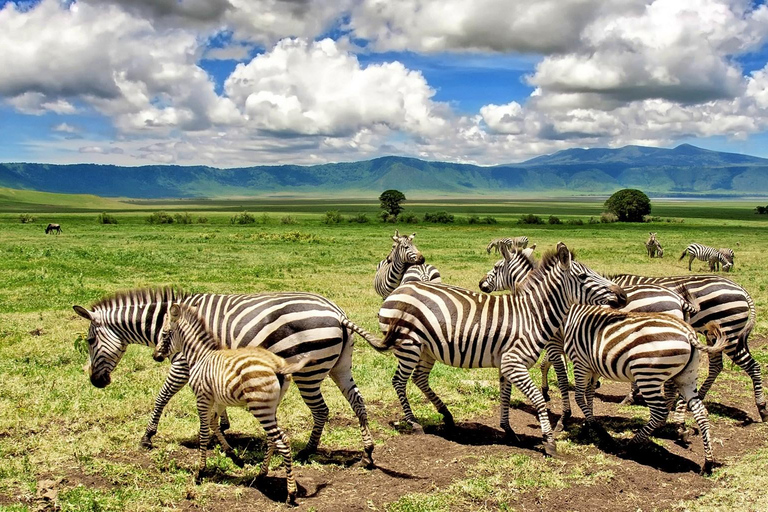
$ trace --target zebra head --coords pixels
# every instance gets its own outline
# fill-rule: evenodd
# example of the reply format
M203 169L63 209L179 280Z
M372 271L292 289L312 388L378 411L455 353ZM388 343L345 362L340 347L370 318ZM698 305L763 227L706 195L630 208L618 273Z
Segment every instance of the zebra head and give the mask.
M417 249L413 242L416 233L406 236L401 236L397 229L392 239L394 243L391 251L387 258L387 262L394 263L399 262L406 265L417 264L423 264L425 261L423 254Z
M500 248L503 259L496 262L493 267L479 283L480 290L486 293L505 290L513 290L517 284L521 282L535 266L530 256L531 252L526 249L522 251L518 251L502 244Z
M111 374L127 349L127 343L123 341L119 333L111 328L102 311L90 311L76 304L72 309L80 316L90 321L87 337L89 360L86 366L86 370L93 385L98 388L103 388L111 383Z
M564 243L558 242L556 256L559 268L563 273L562 289L565 293L565 299L571 304L582 304L607 305L616 308L624 307L627 303L627 297L625 291L613 282L597 273L582 263L576 262L571 252ZM542 266L546 264L543 260Z
M158 362L162 362L167 357L180 351L181 349L181 339L183 334L179 326L179 322L181 315L181 308L179 304L172 304L169 308L164 320L159 343L157 343L153 354L153 359Z

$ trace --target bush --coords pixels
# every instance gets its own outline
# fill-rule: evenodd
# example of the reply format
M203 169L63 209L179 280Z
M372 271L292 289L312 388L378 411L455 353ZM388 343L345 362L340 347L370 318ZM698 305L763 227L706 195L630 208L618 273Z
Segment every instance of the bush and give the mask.
M179 224L193 224L193 220L192 216L188 213L184 212L186 213L178 213L174 215L174 221Z
M424 216L424 221L427 222L438 223L445 224L454 222L454 215L450 214L446 211L437 211L439 212L431 213L427 212Z
M585 222L581 219L567 219L566 222L566 224L571 225L583 225L584 223Z
M292 225L297 223L297 221L293 216L287 215L280 219L281 224L288 225Z
M147 219L147 222L151 224L172 224L174 221L174 219L169 213L162 211L152 213Z
M768 214L768 206L756 206L754 210L756 214Z
M399 217L400 222L411 224L415 224L419 222L419 220L415 213L411 212L405 212L407 213L402 213Z
M36 217L35 217L30 214L26 213L23 213L19 215L19 219L22 224L32 223L36 221Z
M116 217L105 212L102 213L97 216L97 222L100 224L118 224L118 221Z
M468 224L497 224L498 221L494 217L488 216L481 218L476 215L470 215L468 218Z
M327 211L323 219L323 223L328 224L337 224L342 221L342 217L339 211Z
M354 223L368 223L370 220L367 216L366 214L358 214L358 215L350 217L347 222Z
M593 217L590 217L588 221L588 224L599 224L600 222L601 221Z
M197 218L197 223L200 224L207 224L209 220L208 219L207 217L201 216Z
M613 194L604 204L605 209L616 216L618 221L627 222L642 222L644 216L651 214L651 202L647 195L641 191L636 189L623 189Z
M238 224L242 225L251 224L255 223L255 217L247 212L245 211L234 215L231 217L230 222L232 224Z
M544 224L544 222L539 216L532 214L528 214L523 216L518 220L518 224Z
M264 213L256 220L257 223L262 224L267 224L270 222L270 218L268 214Z
M548 219L548 224L554 225L557 224L562 224L562 221L557 217L553 215L549 215L551 216Z
M610 212L603 212L600 217L600 223L613 223L619 221L618 216Z

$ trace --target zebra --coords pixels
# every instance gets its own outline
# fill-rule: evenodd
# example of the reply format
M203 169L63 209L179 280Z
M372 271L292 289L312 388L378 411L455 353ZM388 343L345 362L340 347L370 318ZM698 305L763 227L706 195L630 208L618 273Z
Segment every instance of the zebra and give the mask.
M443 282L439 271L435 266L425 263L424 264L410 265L404 273L401 282L401 284L409 282L421 281L428 282Z
M663 249L660 243L657 238L657 233L653 232L649 232L649 238L645 245L649 258L659 257L663 257Z
M369 429L365 404L351 373L353 333L357 333L378 350L386 348L382 341L350 321L338 306L326 298L312 293L294 292L269 293L252 295L188 294L172 288L131 290L105 298L93 305L90 311L80 306L73 306L76 313L91 322L88 333L89 355L88 371L92 385L102 388L110 384L111 374L130 343L153 347L158 343L163 319L169 304L178 302L196 307L213 332L229 347L261 346L289 360L306 355L314 361L293 377L303 399L312 412L314 424L308 443L298 456L304 459L316 451L329 412L319 386L329 374L350 404L359 421L364 445L363 464L373 466L372 453L374 448ZM156 399L154 408L140 445L152 449L152 437L156 434L160 418L167 403L189 381L189 367L183 355L178 354L172 358L170 371ZM226 429L229 420L222 418Z
M172 304L168 309L159 343L154 350L154 359L160 362L173 353L181 353L189 366L189 383L195 394L200 425L199 434L199 463L195 472L195 481L199 481L206 468L207 450L212 430L226 454L234 459L238 459L219 428L218 418L228 406L244 406L260 422L268 438L268 449L257 477L267 476L271 458L276 450L282 456L286 471L289 504L295 501L297 486L292 470L292 457L288 437L277 424L276 414L278 406L291 383L291 374L298 372L310 361L306 356L293 364L261 347L247 347L231 350L224 349L217 336L211 332L194 307L188 305Z
M393 243L391 251L387 258L379 262L376 273L374 277L374 288L381 297L385 298L396 288L400 285L408 266L413 265L420 265L424 264L424 257L413 243L416 232L408 236L399 234L399 230L396 230L394 236L392 237Z
M622 287L626 287L641 284L653 284L665 287L685 297L700 310L687 321L697 332L705 333L705 325L712 321L716 322L726 335L727 343L724 352L735 363L747 373L752 380L756 405L762 421L768 422L768 405L763 391L760 365L751 355L748 345L748 338L754 328L756 314L754 301L746 290L729 279L711 275L674 276L668 277L649 277L626 274L607 276ZM709 355L709 363L708 376L700 388L700 397L704 398L723 368L722 353Z
M729 248L719 248L718 250L730 263L732 267L734 263L734 257L735 255L733 250ZM713 258L709 260L709 271L720 271L720 260L717 258Z
M521 236L517 237L511 238L508 237L496 239L493 240L488 244L486 250L489 255L493 249L498 253L501 247L505 246L508 248L512 248L525 249L529 242L529 238L526 236Z
M594 386L598 377L619 381L634 381L641 391L650 410L650 421L636 433L631 443L646 442L653 431L664 423L679 391L685 401L677 408L681 419L687 402L699 427L704 445L705 457L702 473L709 474L714 464L707 412L696 389L699 358L699 351L715 354L722 352L726 344L726 337L713 321L705 326L716 343L711 347L700 342L695 331L686 323L670 315L650 313L633 313L611 310L602 306L574 305L563 323L563 339L568 356L573 361L576 387L576 400L585 417L588 429L594 422L593 408Z
M47 234L52 233L61 234L62 230L60 224L49 223L45 230L46 235Z
M689 271L692 270L691 265L694 259L698 259L709 263L713 259L723 264L723 270L729 271L732 266L732 262L728 261L727 257L717 249L697 243L691 243L683 252L679 259L680 262L687 254L689 257Z
M379 312L379 324L385 335L385 344L395 346L394 353L398 361L398 368L392 380L407 421L416 432L423 432L412 412L406 394L406 383L413 373L413 381L443 416L447 426L453 426L452 414L428 384L429 374L436 360L455 367L470 368L499 367L502 387L507 380L519 388L536 407L543 435L545 454L552 455L557 453L545 403L539 390L532 382L528 369L536 362L546 342L559 326L570 305L577 302L596 304L622 305L627 297L619 287L575 260L565 244L559 243L556 250L545 254L541 264L526 279L514 295L491 296L440 283L408 283L401 286L385 300ZM501 400L501 426L509 436L515 437L508 420L509 395Z

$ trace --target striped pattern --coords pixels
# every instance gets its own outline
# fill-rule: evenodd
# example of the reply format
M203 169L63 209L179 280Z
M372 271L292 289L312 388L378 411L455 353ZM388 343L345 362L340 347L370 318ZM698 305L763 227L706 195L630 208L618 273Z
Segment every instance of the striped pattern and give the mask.
M691 243L678 259L681 260L687 255L689 256L689 271L691 271L692 262L696 259L709 263L714 260L722 264L723 266L723 270L728 271L732 267L732 263L720 250L704 245L696 243Z
M272 293L255 295L184 294L171 289L153 290L149 289L125 292L103 300L93 306L92 311L76 306L77 313L92 321L89 329L90 373L92 383L100 388L109 385L111 374L130 342L152 347L158 343L164 316L170 303L178 302L196 307L206 323L226 347L260 346L290 361L307 356L312 362L293 376L302 397L312 413L315 424L306 447L299 455L304 458L316 450L329 413L321 392L321 383L328 375L332 378L352 407L359 421L365 449L364 464L372 465L373 442L369 431L365 404L352 376L351 367L354 333L358 333L376 349L386 348L380 340L351 322L337 305L322 296L299 292ZM172 357L171 370L155 402L155 407L142 440L143 446L152 447L151 438L155 435L162 412L167 403L189 380L189 368L182 354Z
M425 264L412 265L408 267L403 276L401 284L411 282L435 282L439 283L442 282L441 276L439 271L434 265L423 263Z
M199 438L199 463L196 473L197 480L206 469L207 448L212 430L224 451L232 457L233 452L218 426L218 416L229 406L244 406L260 422L267 436L269 448L260 469L259 477L266 476L272 456L276 450L282 456L286 469L288 496L288 503L295 500L297 487L292 470L292 456L288 437L278 425L276 417L277 408L291 381L290 375L302 369L308 363L306 358L290 365L282 358L264 349L257 347L249 347L232 350L224 349L218 338L209 330L194 308L186 305L172 304L167 314L161 341L156 348L154 358L159 361L172 354L181 353L189 366L189 383L195 394L200 423Z
M526 236L518 236L520 237L508 238L509 237L494 239L488 244L486 250L489 255L494 248L497 253L500 252L502 245L510 249L525 249L529 242L529 238Z
M424 258L422 254L413 243L415 233L408 236L401 236L397 230L392 238L393 242L391 251L387 258L379 262L376 273L374 277L374 288L377 294L385 299L396 288L400 285L407 269L411 265L419 265L424 264Z
M714 355L724 349L726 338L713 322L707 326L717 340L715 346L709 347L699 341L695 332L689 325L670 315L620 312L597 306L573 306L563 324L563 337L567 354L574 364L577 403L585 416L588 426L594 423L593 404L595 382L600 377L623 382L636 382L650 410L650 420L633 438L633 442L646 442L652 432L664 423L679 391L685 401L677 410L682 415L686 403L693 413L700 430L705 452L705 462L701 472L709 473L714 465L707 413L696 390L696 382L700 350Z
M706 324L714 321L723 331L727 339L724 351L731 359L749 375L752 380L756 405L763 421L768 421L768 406L763 392L761 368L749 352L748 339L755 325L755 308L753 300L744 288L726 278L708 275L679 276L669 277L649 277L624 274L609 277L615 282L623 287L641 284L653 284L665 287L685 297L700 310L689 319L689 323L697 332L704 333ZM723 368L722 354L714 354L709 357L709 374L699 390L702 400Z
M408 422L416 429L421 429L412 412L406 394L406 383L412 375L414 382L443 416L448 426L453 424L452 414L428 384L429 374L436 360L455 367L469 368L492 367L500 368L501 377L518 387L536 407L547 454L555 453L554 439L543 397L531 380L528 370L534 363L573 303L619 304L625 299L623 291L611 282L574 260L566 245L558 244L557 252L546 254L540 266L530 274L514 295L490 296L443 284L431 283L405 283L385 300L379 312L380 328L385 332L388 343L397 345L394 351L398 364L393 383ZM502 412L508 408L509 396L502 398ZM501 427L511 435L515 435L507 421Z
M733 250L729 248L719 248L718 250L731 264L732 267L734 263L734 257L735 255ZM709 262L710 271L720 271L720 260L713 257Z
M657 233L653 232L649 232L649 238L645 244L646 249L649 257L651 258L658 257L663 257L663 249L660 243L657 238Z

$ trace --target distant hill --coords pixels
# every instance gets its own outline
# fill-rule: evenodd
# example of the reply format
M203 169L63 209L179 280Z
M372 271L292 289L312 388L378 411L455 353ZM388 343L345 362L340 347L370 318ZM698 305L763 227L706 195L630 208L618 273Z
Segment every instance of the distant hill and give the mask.
M104 197L162 198L222 197L277 195L342 195L370 196L388 188L396 188L412 195L604 195L625 187L639 188L654 196L721 196L768 195L768 159L707 150L684 144L672 149L635 146L618 148L572 149L534 158L522 163L489 167L441 162L430 162L406 157L384 157L366 161L305 166L289 165L220 169L203 166L156 165L136 167L88 164L56 165L28 163L0 163L0 186L20 189L73 194L93 194Z

